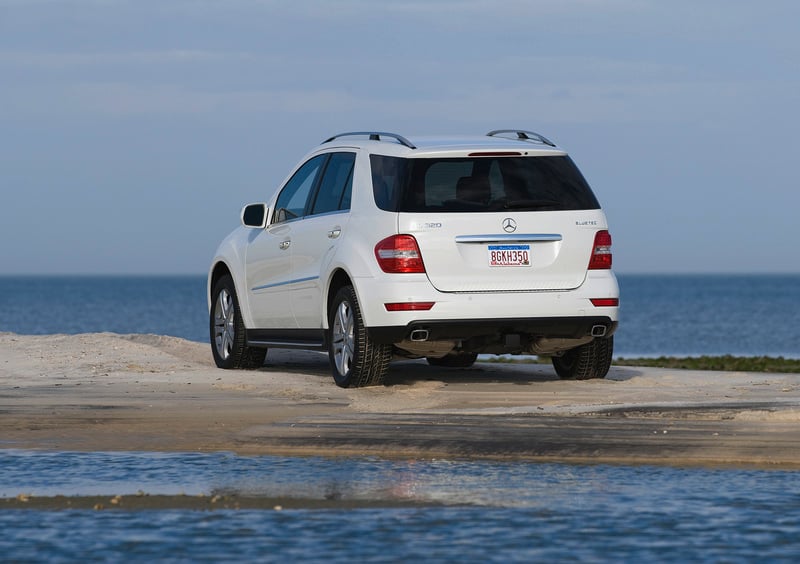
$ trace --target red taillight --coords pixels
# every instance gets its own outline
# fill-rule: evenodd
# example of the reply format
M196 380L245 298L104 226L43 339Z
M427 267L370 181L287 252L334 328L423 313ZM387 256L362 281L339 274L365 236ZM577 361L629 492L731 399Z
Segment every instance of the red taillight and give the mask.
M400 311L428 311L434 306L435 302L398 302L396 303L385 303L384 305L386 310L391 312Z
M612 241L610 233L604 229L596 233L592 254L588 267L589 270L600 269L610 269L612 265L612 254L611 249Z
M589 301L596 307L619 307L619 298L593 298Z
M425 268L422 259L421 253L414 237L410 235L394 235L379 242L375 247L375 255L379 265L384 272L391 273L425 273Z

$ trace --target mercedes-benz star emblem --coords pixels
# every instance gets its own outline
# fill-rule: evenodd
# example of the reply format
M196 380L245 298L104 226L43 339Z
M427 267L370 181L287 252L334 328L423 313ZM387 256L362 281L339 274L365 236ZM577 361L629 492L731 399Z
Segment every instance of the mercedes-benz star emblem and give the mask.
M516 230L517 226L516 221L511 218L505 218L502 222L502 227L504 231L508 233L512 233Z

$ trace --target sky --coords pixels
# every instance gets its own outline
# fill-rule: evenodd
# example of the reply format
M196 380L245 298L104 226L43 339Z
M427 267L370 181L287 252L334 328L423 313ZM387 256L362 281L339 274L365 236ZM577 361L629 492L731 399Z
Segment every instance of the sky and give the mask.
M800 3L795 0L441 0L415 1L335 0L0 0L0 274L205 274L219 241L238 224L242 204L266 200L305 153L334 133L364 129L392 131L408 136L428 134L483 134L494 128L536 130L568 150L601 201L612 232L615 270L621 273L800 273Z

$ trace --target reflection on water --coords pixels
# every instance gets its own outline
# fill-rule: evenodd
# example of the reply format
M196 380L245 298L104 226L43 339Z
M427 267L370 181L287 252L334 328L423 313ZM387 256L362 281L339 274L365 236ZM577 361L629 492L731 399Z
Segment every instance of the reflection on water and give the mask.
M711 560L744 561L756 559L793 560L800 550L800 472L600 466L477 461L241 457L230 454L85 453L49 453L9 450L0 452L0 496L35 495L126 495L142 491L152 494L212 494L340 500L409 500L420 505L412 508L344 509L264 511L76 511L0 511L0 553L17 560L91 560L303 559L395 561L409 559L491 561L526 560L598 560L655 558L659 561Z
M0 497L13 497L21 493L37 496L72 495L130 495L141 491L149 494L228 495L349 500L404 500L435 504L462 504L504 507L530 507L539 505L541 496L549 500L563 495L565 503L590 487L596 497L607 488L596 472L608 472L606 467L443 460L385 460L374 458L333 458L243 457L228 453L197 454L191 453L135 453L125 452L91 453L0 450Z

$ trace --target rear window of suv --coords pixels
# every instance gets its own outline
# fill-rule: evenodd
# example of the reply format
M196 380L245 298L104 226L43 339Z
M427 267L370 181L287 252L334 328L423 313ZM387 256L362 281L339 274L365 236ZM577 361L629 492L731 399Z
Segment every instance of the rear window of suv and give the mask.
M375 202L382 210L398 212L488 212L512 209L522 211L542 211L599 209L599 203L579 170L568 156L431 158L411 159L372 154L370 158Z

